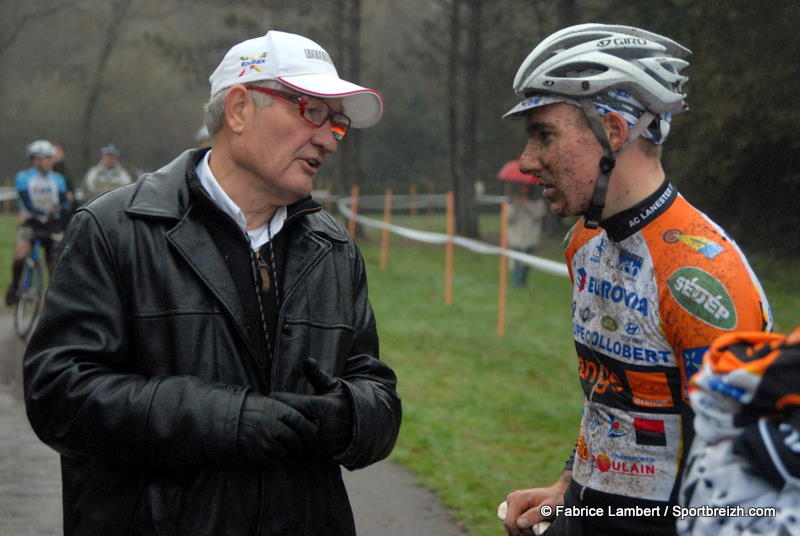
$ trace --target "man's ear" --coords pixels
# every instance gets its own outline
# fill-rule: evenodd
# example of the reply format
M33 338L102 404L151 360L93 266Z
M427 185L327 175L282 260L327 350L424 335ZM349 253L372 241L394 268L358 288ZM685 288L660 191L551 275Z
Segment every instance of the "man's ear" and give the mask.
M225 98L224 107L225 114L224 119L225 123L234 134L241 134L245 127L250 113L252 113L253 103L248 97L247 90L243 85L237 84L230 88Z
M606 132L612 152L616 152L620 149L627 139L629 128L626 120L619 113L613 112L608 112L603 118L603 126Z

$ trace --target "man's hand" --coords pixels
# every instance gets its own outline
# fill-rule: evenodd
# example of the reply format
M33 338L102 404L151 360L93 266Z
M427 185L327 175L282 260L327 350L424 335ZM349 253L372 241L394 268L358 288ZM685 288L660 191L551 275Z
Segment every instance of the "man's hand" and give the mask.
M304 395L283 392L273 393L273 397L291 406L308 418L318 423L319 427L318 435L320 451L326 456L333 457L342 453L350 443L352 437L353 415L352 403L341 381L321 370L317 361L309 357L303 363L303 370L309 382L315 389L315 395Z
M562 475L561 479L550 487L546 488L536 488L514 491L507 496L507 511L504 522L507 533L511 536L530 536L534 534L532 528L536 524L542 521L552 519L555 515L556 506L564 504L564 492L569 480ZM550 511L546 508L542 511L542 507L548 507Z
M240 417L237 445L238 456L240 461L247 464L267 464L288 457L301 451L314 443L317 433L317 425L293 408L282 402L266 396L251 393L246 396Z

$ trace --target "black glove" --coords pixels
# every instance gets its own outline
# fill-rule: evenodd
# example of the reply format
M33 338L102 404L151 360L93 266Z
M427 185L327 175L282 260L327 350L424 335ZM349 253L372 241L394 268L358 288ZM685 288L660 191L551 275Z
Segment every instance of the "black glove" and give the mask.
M280 401L266 396L250 393L245 398L241 414L237 439L237 453L240 462L247 464L267 464L295 454L314 443L317 436L317 424L304 417L300 412Z
M733 452L748 460L752 469L752 473L766 480L777 489L783 488L787 479L791 479L795 486L800 482L800 427L800 411L795 410L791 415L782 422L762 419L746 427L734 443Z
M317 361L309 357L303 363L303 369L306 377L315 390L316 395L303 395L285 392L275 393L272 396L296 409L308 418L316 421L319 425L318 437L319 441L318 447L323 454L330 457L342 454L349 445L352 438L353 418L353 410L351 400L341 380L332 376L321 370Z

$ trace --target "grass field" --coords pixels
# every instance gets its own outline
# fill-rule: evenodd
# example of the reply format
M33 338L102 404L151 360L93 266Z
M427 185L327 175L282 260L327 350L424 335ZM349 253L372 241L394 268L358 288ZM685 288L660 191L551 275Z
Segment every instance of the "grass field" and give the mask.
M496 337L498 258L456 249L452 306L443 306L443 247L422 245L392 236L388 269L379 270L379 233L370 230L360 244L367 263L371 298L378 321L383 358L397 371L404 408L403 428L392 459L411 469L423 484L434 490L473 536L505 534L495 516L495 508L510 490L550 483L558 476L576 433L582 405L569 322L571 289L568 279L532 271L527 289L508 288L506 337ZM764 256L752 256L752 262L764 285L776 315L776 331L786 331L800 323L800 262L780 262ZM0 287L4 290L10 276L10 254L16 222L13 217L0 217ZM422 229L443 230L442 217L421 215L414 219L399 216L394 222ZM489 236L496 235L497 218L486 214L480 224ZM545 255L561 261L558 240L553 240L545 249Z

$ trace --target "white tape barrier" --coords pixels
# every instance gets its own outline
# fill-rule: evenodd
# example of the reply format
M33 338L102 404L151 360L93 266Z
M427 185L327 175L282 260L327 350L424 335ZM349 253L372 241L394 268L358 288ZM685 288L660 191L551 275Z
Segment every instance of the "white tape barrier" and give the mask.
M17 193L14 187L0 187L0 201L13 200L17 200Z
M445 234L432 232L415 230L387 223L356 214L354 219L359 223L368 226L386 230L413 240L434 244L442 244L450 242L477 253L503 255L548 273L568 277L568 271L565 264L512 250L503 248L468 238L457 236L451 237ZM400 208L410 208L413 204L418 208L436 207L440 208L446 205L446 197L442 195L420 195L412 199L412 196L397 196L398 200L397 205L393 196L393 207ZM382 208L384 196L363 196L358 199L359 208ZM354 216L350 208L351 198L340 198L337 203L338 210L346 219L350 219ZM502 196L481 196L478 201L484 204L494 204L507 200Z

